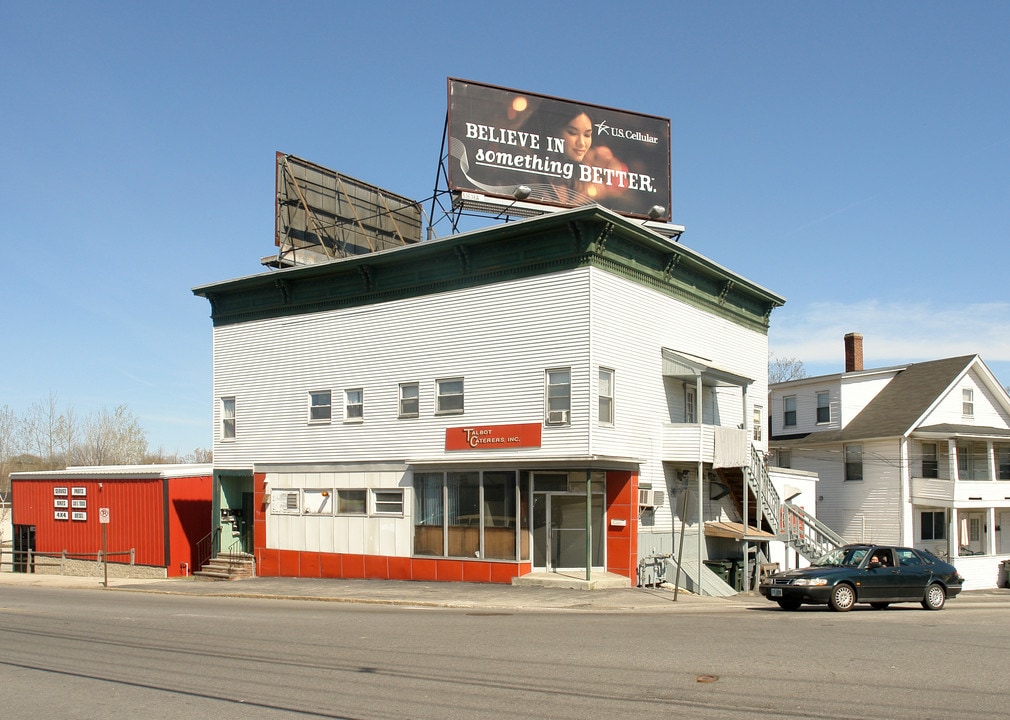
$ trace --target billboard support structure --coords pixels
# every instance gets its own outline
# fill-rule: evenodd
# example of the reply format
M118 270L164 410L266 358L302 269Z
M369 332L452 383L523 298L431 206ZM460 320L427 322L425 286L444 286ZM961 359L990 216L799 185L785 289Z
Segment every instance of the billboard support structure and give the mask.
M276 156L276 192L275 243L278 249L276 257L263 259L264 264L279 267L320 263L420 242L423 210L420 203L348 176L293 156L278 152Z

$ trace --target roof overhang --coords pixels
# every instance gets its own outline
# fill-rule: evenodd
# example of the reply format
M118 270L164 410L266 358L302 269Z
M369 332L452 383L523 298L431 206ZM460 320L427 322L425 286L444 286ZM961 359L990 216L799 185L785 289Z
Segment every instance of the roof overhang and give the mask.
M718 387L748 387L754 380L731 372L718 367L706 359L685 353L663 348L662 353L663 358L662 371L663 376L693 382L700 377L703 386Z

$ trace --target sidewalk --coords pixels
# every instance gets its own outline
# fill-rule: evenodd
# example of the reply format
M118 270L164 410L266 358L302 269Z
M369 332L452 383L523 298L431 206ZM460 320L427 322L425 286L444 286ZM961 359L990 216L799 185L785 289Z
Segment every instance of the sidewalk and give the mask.
M675 612L689 610L715 611L757 607L765 608L770 604L756 593L747 593L729 597L698 597L681 589L676 595L672 586L649 588L622 587L590 590L469 583L369 580L282 578L253 578L219 582L182 578L152 580L109 577L109 590L215 597L265 598L390 605L413 607L439 607L490 610L621 612ZM103 576L79 577L1 572L0 585L6 585L105 590Z
M681 590L675 599L674 587L639 588L629 587L586 590L470 583L286 578L254 578L219 582L182 578L153 580L145 579L109 578L109 588L105 589L103 577L78 577L0 572L0 585L11 585L156 593L195 596L263 598L421 607L459 608L489 611L550 611L675 613L686 612L714 612L753 609L775 609L774 605L755 592L726 597L700 597ZM965 591L949 602L948 608L979 604L1010 607L1010 589L997 589Z

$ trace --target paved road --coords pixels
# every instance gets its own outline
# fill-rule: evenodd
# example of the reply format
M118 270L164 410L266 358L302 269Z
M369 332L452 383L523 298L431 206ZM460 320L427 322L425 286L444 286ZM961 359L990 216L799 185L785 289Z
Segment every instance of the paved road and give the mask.
M979 594L953 600L943 612L931 613L912 606L880 612L866 609L838 615L816 607L789 614L758 598L739 598L734 604L702 599L666 610L570 605L560 608L506 606L499 602L449 607L433 603L325 602L260 597L183 594L162 583L128 583L105 591L91 582L83 589L0 581L0 704L4 717L105 718L127 717L182 718L611 718L629 714L697 718L927 718L1010 717L1010 691L1005 672L1009 643L1005 637L1009 593Z

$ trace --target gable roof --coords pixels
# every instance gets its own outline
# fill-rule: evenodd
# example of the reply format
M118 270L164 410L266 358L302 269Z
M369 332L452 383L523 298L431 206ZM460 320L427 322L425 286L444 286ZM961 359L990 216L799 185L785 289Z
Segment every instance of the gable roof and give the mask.
M811 433L803 437L804 442L846 442L876 438L903 436L915 428L915 424L958 378L979 358L976 354L910 364L902 370L841 430Z

